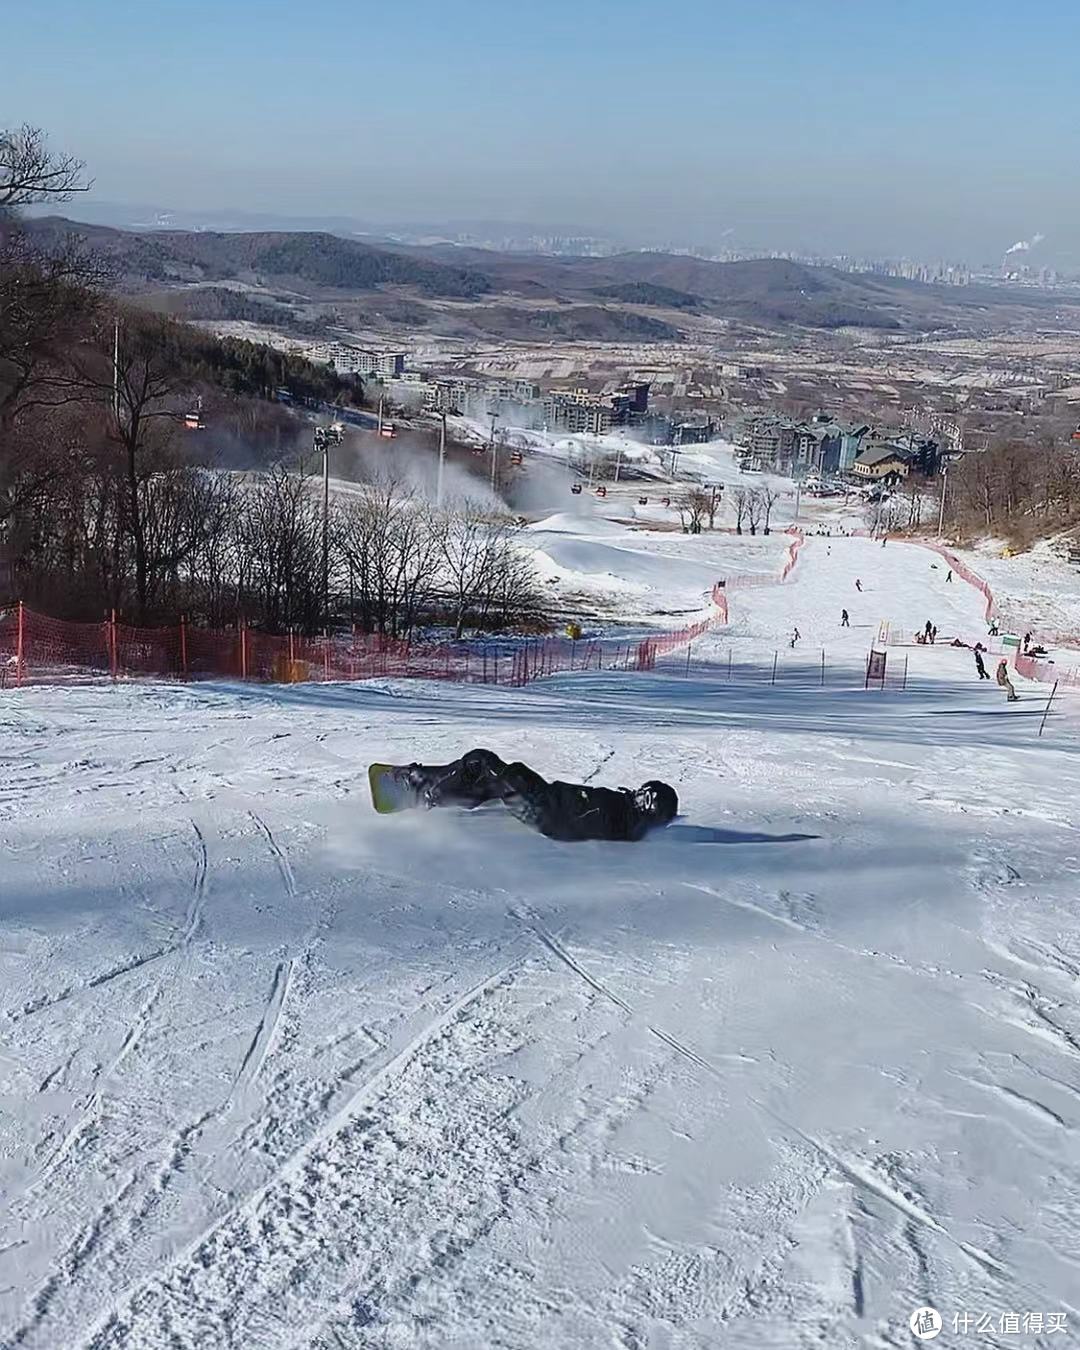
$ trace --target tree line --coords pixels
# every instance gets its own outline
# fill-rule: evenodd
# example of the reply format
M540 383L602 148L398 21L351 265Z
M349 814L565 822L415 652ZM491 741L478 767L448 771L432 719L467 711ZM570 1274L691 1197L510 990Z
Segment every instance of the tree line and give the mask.
M724 497L728 496L737 534L742 535L745 531L752 535L770 534L772 513L781 494L774 488L766 484L757 487L737 486L728 494L702 487L692 488L682 493L675 501L684 533L699 534L706 525L711 530L715 528L716 518L724 504Z
M911 475L899 483L888 496L867 506L867 523L873 531L888 532L935 530L940 522L946 534L959 539L995 536L1023 548L1038 540L1080 526L1080 452L1071 445L1008 442L967 454L947 466L944 476L932 482Z
M989 534L1005 538L1017 546L1025 546L1040 538L1080 525L1080 452L1072 445L1006 444L968 455L948 469L944 523L948 533L975 536Z
M459 639L467 628L493 630L543 623L532 565L515 543L517 528L508 516L460 498L439 509L414 488L388 475L358 486L346 497L332 497L326 511L314 463L280 463L256 475L202 475L206 491L200 506L202 522L183 573L173 579L172 605L210 627L225 627L239 616L269 632L299 631L307 633L349 624L364 632L405 639L431 626L449 627Z

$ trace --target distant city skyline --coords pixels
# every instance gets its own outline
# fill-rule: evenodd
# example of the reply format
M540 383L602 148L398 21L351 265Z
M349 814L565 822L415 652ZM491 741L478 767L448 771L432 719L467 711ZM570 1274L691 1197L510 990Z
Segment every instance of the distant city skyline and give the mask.
M71 209L86 215L93 202L156 202L182 212L362 221L369 228L484 223L494 231L589 235L652 246L771 250L810 255L995 263L1008 256L1025 265L1080 270L1080 185L1070 170L1080 136L1072 96L1080 11L1061 0L1040 0L1021 11L998 0L853 4L845 0L769 0L754 6L675 0L660 13L640 0L547 1L542 7L509 8L495 0L466 0L455 8L414 0L405 23L332 0L309 12L276 0L75 3L55 0L47 25L25 8L4 17L5 39L18 58L7 65L0 125L28 121L46 128L54 145L85 160L95 193Z

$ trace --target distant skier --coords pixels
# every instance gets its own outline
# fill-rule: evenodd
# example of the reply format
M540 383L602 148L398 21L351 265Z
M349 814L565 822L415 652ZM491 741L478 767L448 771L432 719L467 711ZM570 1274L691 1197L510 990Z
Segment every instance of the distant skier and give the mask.
M928 619L925 624L924 630L926 641L930 642L932 639L933 626L930 620Z
M996 673L996 680L1000 687L1006 690L1007 694L1007 702L1019 701L1014 687L1009 677L1008 669L1006 660L1002 659L999 663Z
M883 549L887 543L887 536L883 536L881 543Z
M1029 631L1024 634L1022 649L1024 655L1028 654L1029 647L1032 637L1032 633Z
M857 591L861 593L862 591L861 580L857 577L854 584Z
M841 627L850 627L849 613L846 609L842 609L841 618Z
M474 749L449 764L438 766L413 764L401 771L402 778L418 795L417 805L428 807L459 805L471 809L490 801L501 801L510 814L550 838L563 841L601 840L639 841L652 829L668 825L678 813L678 797L673 787L659 780L650 780L636 790L595 787L558 781L548 782L528 766L519 762L508 764L488 749Z
M947 573L945 580L947 583L951 583L953 579L953 573L950 568Z
M929 638L931 645L936 644L936 640L938 629L936 625L931 627Z
M800 632L797 627L794 627L790 641L790 645L793 650L801 637Z
M980 646L978 644L974 651L975 666L980 680L989 680L989 676L985 666Z
M999 636L999 627L996 618L993 619L991 619L990 625L988 631L989 636Z

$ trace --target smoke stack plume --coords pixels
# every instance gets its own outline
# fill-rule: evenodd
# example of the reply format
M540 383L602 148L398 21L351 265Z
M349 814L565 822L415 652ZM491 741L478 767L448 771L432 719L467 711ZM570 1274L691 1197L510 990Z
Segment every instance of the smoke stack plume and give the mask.
M1038 232L1029 240L1022 240L1018 241L1009 247L1005 252L1005 257L1015 253L1028 251L1045 239L1045 234Z

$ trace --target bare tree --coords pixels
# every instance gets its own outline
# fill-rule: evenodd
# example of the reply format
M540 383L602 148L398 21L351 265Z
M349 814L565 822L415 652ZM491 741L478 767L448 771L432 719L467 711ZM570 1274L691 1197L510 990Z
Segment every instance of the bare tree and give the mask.
M907 500L907 510L906 527L910 530L917 530L921 524L924 499L926 488L923 482L913 477L909 477L905 482L903 493Z
M196 491L189 507L197 516L200 529L191 554L185 579L179 597L185 613L198 616L211 627L224 627L236 619L240 605L239 580L241 572L240 551L240 523L246 504L239 480L234 474L219 472L198 474Z
M434 600L444 548L445 520L414 490L390 477L379 477L341 513L339 533L340 553L348 570L350 589L359 605L361 626L367 631L376 631L393 636L408 636Z
M761 507L763 532L767 536L770 532L770 522L773 509L780 496L779 492L768 484L764 484L756 490Z
M88 190L92 184L83 180L84 164L74 157L50 151L45 133L39 128L25 124L13 130L0 130L0 208L13 209L44 201L62 202L70 199L74 193Z
M165 451L180 416L177 400L179 390L168 322L161 320L125 333L114 360L112 331L100 331L80 367L79 388L109 410L111 436L121 451L126 489L126 522L134 552L136 605L140 623L146 618L150 582L148 566L145 489L155 470L155 452Z
M710 494L699 488L691 488L681 494L676 503L684 532L698 535L701 531L704 519L708 516L711 503Z
M764 511L764 506L760 488L755 488L749 492L746 510L750 534L755 536L762 520Z
M489 513L470 504L461 504L449 515L444 542L443 566L447 582L456 638L461 638L470 605L483 587L490 560L492 522Z
M752 493L751 489L744 486L737 486L731 496L735 514L736 526L736 532L739 536L743 533L743 522L747 519Z
M69 240L55 251L36 246L20 231L0 229L0 431L10 431L16 420L40 407L54 407L87 397L71 367L71 350L84 334L97 309L103 269L77 241Z
M494 559L491 582L491 601L501 626L526 618L534 619L539 615L540 605L533 562L507 538L500 546Z
M710 531L715 529L715 520L723 501L722 492L714 488L709 490L708 495L708 506L707 510L708 520L708 524Z
M900 528L903 523L906 511L904 504L894 496L886 500L879 500L870 504L866 514L868 526L873 533L889 533Z
M33 244L19 226L19 208L41 201L62 201L81 188L82 165L71 157L50 153L43 132L27 125L12 131L0 129L0 549L10 556L18 552L23 566L45 563L57 534L44 511L22 512L41 506L42 498L71 480L80 448L71 442L73 419L53 410L82 396L72 391L66 356L73 337L93 311L99 270L78 245L69 242L49 252ZM26 420L21 430L15 425L21 416ZM36 419L26 415L41 410Z
M249 597L262 623L273 632L296 626L308 632L318 631L324 612L321 557L322 515L310 466L301 463L278 465L259 475L246 493L238 527L237 588L242 597Z

